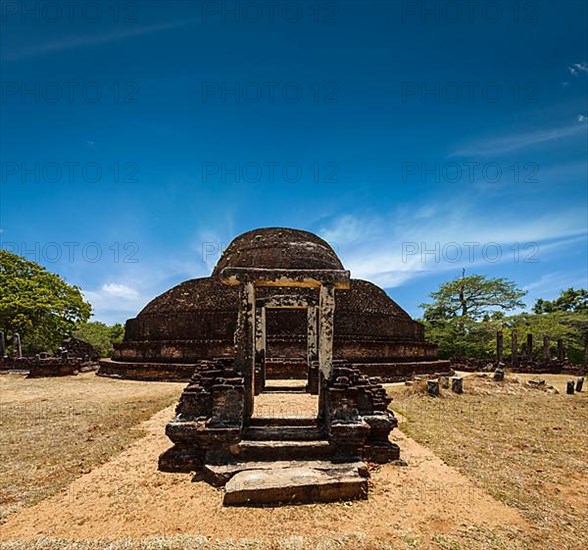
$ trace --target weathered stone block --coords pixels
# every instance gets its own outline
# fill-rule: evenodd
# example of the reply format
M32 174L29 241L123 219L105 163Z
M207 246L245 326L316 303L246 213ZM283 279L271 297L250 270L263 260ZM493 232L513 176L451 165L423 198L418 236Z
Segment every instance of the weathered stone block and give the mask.
M363 499L367 498L368 485L367 480L356 473L344 473L339 470L326 471L306 468L286 468L274 470L252 470L238 473L225 485L224 505L251 505L329 502L341 500Z
M427 391L430 396L437 397L440 395L439 385L439 381L437 380L428 380L427 383Z

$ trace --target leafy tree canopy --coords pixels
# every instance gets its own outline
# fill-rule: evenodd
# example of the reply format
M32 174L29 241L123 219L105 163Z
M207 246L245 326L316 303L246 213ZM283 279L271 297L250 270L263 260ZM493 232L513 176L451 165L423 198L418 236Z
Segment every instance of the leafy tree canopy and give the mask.
M497 318L501 312L509 311L519 307L525 306L521 299L527 292L517 288L514 282L501 278L487 278L481 275L475 275L467 276L462 276L442 284L438 291L433 291L430 295L434 302L429 304L420 304L424 311L424 319L431 322L446 320L458 317L476 320L484 318Z
M77 325L73 335L85 341L90 343L99 349L102 357L110 356L113 349L113 343L121 341L124 334L124 327L119 323L109 326L101 322L88 322Z
M538 300L533 308L533 313L523 313L507 316L505 312L524 305L521 300L525 292L516 288L515 284L505 279L488 279L482 276L475 275L456 279L443 284L431 296L435 302L423 305L427 338L439 345L439 355L443 358L457 357L494 358L496 348L496 331L504 331L504 349L510 351L512 330L516 330L523 342L528 332L536 336L535 357L540 358L542 351L542 336L550 336L553 347L558 339L562 339L568 351L568 357L574 362L588 363L588 293L583 289L566 289L555 301Z
M15 332L20 333L24 353L34 353L46 350L51 351L60 345L65 333L71 332L77 323L85 321L91 316L91 306L84 299L80 289L76 286L70 285L58 275L49 272L39 264L7 251L0 250L0 327L9 335Z
M588 291L584 289L575 289L571 287L566 290L562 291L560 295L557 299L550 301L548 300L538 299L533 307L533 310L536 314L551 313L559 311L570 312L584 312L588 313Z

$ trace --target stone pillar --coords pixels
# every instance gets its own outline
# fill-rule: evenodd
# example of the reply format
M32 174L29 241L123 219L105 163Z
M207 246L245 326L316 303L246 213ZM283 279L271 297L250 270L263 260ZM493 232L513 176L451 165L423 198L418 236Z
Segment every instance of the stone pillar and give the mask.
M331 375L333 366L333 348L334 326L335 290L333 286L322 285L320 289L319 310L319 333L318 348L319 368L325 380L328 381Z
M527 334L526 351L528 361L533 359L533 335L530 333Z
M260 394L265 386L266 377L265 368L266 344L266 307L257 307L255 310L255 362L255 395Z
M459 394L463 393L463 377L453 377L452 380L452 391Z
M5 357L6 353L6 344L5 335L3 331L0 331L0 358L1 358Z
M428 380L427 383L427 390L429 395L434 397L438 397L440 393L439 385L439 381L437 380Z
M313 306L307 308L307 361L309 366L318 359L318 321L317 308Z
M318 350L319 322L318 309L315 305L307 308L307 390L310 394L319 395L319 374L317 366L318 362Z
M544 336L543 339L543 361L546 362L550 362L551 360L551 341L549 336Z
M517 365L518 365L518 340L517 333L514 329L512 332L511 353L511 364L513 367Z
M250 418L253 412L255 353L255 291L253 283L247 282L240 287L240 305L238 317L237 329L235 333L235 366L237 370L243 376L245 385L245 409L244 413L246 418Z
M504 381L505 372L504 371L502 368L497 368L494 373L494 380L497 381Z
M500 362L499 363L503 361L503 332L499 330L496 334L496 346L497 362Z
M14 333L12 337L12 354L13 358L21 358L22 356L22 352L20 336L18 333Z
M566 357L566 353L564 343L562 339L558 339L557 342L557 353L558 361L565 361Z
M576 382L576 386L575 388L576 392L581 392L583 388L584 379L585 378L581 376L577 378Z
M566 389L566 393L569 395L573 395L574 393L575 385L573 380L568 380L567 383Z
M259 360L265 355L265 308L261 307L256 307L255 326L255 343L256 359Z

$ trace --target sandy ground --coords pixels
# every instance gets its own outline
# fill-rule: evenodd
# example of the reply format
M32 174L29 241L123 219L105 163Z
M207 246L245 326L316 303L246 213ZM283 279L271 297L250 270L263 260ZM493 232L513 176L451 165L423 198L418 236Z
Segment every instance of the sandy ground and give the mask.
M263 393L255 397L253 417L258 418L316 418L318 411L318 396L305 393L291 393L287 394L279 393Z
M12 515L1 528L0 539L28 539L42 536L81 539L141 537L161 535L197 534L220 540L249 538L269 539L293 536L337 535L361 533L374 540L398 540L401 536L423 534L427 540L432 533L455 535L472 525L488 528L499 526L526 532L528 526L519 514L475 487L471 481L444 463L430 451L395 429L392 437L400 446L408 467L385 465L372 472L369 500L365 501L266 508L231 508L222 506L222 492L202 482L193 482L190 475L157 472L157 457L171 445L164 433L165 423L174 415L172 406L155 415L142 425L149 435L138 440L105 464L82 476L57 495Z

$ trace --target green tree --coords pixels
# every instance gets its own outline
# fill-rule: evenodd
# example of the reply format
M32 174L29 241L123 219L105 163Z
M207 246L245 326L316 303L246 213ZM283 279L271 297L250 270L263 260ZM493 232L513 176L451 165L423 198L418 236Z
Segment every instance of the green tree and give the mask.
M80 290L77 286L70 285L58 275L49 272L41 266L20 256L0 249L0 326L9 336L16 331L20 334L24 353L35 353L41 351L54 351L60 344L66 332L71 332L77 323L85 321L91 316L91 306L84 299Z
M538 314L551 313L558 311L573 312L584 312L588 313L588 291L584 289L579 289L577 290L571 287L566 290L562 291L557 299L551 301L542 299L538 299L533 307L533 311Z
M111 326L110 327L110 334L111 340L113 343L122 341L122 340L124 336L124 331L125 331L124 327L121 323L117 323Z
M496 318L498 313L512 310L516 308L525 306L521 299L527 292L517 288L514 282L501 278L490 279L480 275L467 276L462 276L442 284L439 290L432 292L430 296L434 301L429 304L420 304L424 311L424 318L430 322L441 321L456 318L475 320L479 320L483 318Z
M444 320L438 320L434 322L424 321L427 339L437 344L439 358L445 359L458 357L485 358L492 358L495 350L495 332L500 329L500 322L490 319L480 322L465 318L452 318Z
M74 336L83 340L93 345L100 350L101 357L106 357L110 356L113 350L113 343L121 341L124 334L124 327L118 323L112 326L109 326L101 322L86 322L78 325L73 333Z
M560 293L559 297L553 300L538 299L533 307L535 322L545 324L551 324L552 332L543 332L553 337L553 332L559 331L562 336L556 336L563 339L568 350L568 356L571 361L588 363L588 291L584 289L575 289L571 287Z
M465 276L462 272L462 276L442 284L439 289L430 294L434 302L420 305L424 310L424 322L428 338L439 346L439 356L443 358L458 357L490 358L494 355L496 330L500 330L504 317L504 313L518 307L525 307L521 299L527 293L517 288L514 282L501 278L490 279L480 275Z

